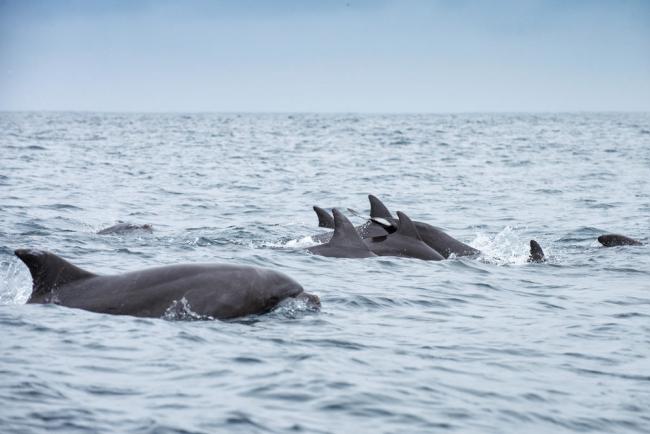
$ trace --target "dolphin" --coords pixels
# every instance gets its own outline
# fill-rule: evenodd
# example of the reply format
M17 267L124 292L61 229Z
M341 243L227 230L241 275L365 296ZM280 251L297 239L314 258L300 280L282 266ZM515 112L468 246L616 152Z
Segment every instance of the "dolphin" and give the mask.
M311 308L317 308L320 304L318 297L304 292L300 284L286 275L272 270L240 265L214 264L188 264L164 266L116 275L98 275L82 269L47 251L20 249L14 252L28 267L33 279L33 288L28 303L51 303L101 313L142 317L162 317L171 312L180 304L202 318L227 319L268 312L284 299L291 298L303 299Z
M333 209L334 231L329 242L324 244L308 248L307 250L314 254L328 257L349 258L364 258L376 256L366 245L357 231L350 221L337 209Z
M451 237L439 228L423 222L414 221L415 226L423 242L446 258L453 254L457 256L465 256L478 255L480 251ZM384 224L385 228L388 232L394 231L397 227L397 222L388 209L377 197L370 195L368 196L371 207L371 219L377 223Z
M387 235L388 233L381 224L369 220L361 225L354 227L362 238L377 237ZM312 206L317 215L319 222L319 227L334 229L335 223L334 218L324 209L317 206ZM331 238L334 232L327 232L318 234L312 236L312 239L317 242L324 243L328 242Z
M397 213L399 220L398 229L394 232L386 236L370 238L363 240L372 252L380 256L390 256L411 257L426 260L441 260L445 259L442 255L423 242L414 224L406 214L398 211Z
M598 237L598 241L605 247L621 246L630 245L644 245L639 241L622 235L614 234L605 234Z
M544 253L541 247L538 242L534 240L530 240L530 255L527 262L535 262L539 263L547 261L546 260Z
M152 225L148 224L140 225L129 223L122 222L117 224L101 230L96 233L102 235L113 234L118 235L138 231L142 231L152 233L153 229Z
M365 239L370 238L384 236L388 235L391 232L387 230L385 226L376 222L372 220L368 220L363 224L356 227L356 229L360 236Z
M319 223L318 226L323 228L334 229L335 225L334 219L326 210L322 208L317 206L313 206L313 210L317 215Z

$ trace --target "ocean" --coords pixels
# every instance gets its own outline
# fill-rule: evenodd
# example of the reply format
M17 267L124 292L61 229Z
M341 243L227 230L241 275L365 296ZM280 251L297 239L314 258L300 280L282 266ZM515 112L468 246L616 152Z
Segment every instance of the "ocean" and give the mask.
M0 432L4 433L424 433L501 433L650 432L650 113L445 114L181 114L5 112L0 115ZM90 271L108 274L173 263L212 262L260 265L287 273L322 300L320 313L289 303L268 314L229 321L198 321L111 316L51 305L26 305L32 286L28 270L12 253L16 248L45 248ZM311 206L338 207L357 225L369 213L368 194L377 195L390 209L439 227L482 252L481 256L433 262L402 258L337 259L314 256L304 250L320 230ZM97 231L120 221L154 225L153 234L97 235ZM645 246L604 248L595 239L606 232L621 233L645 242ZM541 264L527 263L529 239L540 241L549 261Z

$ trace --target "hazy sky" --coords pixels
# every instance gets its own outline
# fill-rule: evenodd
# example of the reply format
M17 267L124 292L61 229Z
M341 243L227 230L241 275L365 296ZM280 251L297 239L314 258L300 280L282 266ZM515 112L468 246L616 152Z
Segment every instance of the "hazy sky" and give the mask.
M562 1L308 1L265 0L223 1L94 1L0 0L0 110L196 111L251 111L408 112L617 110L650 110L650 1Z

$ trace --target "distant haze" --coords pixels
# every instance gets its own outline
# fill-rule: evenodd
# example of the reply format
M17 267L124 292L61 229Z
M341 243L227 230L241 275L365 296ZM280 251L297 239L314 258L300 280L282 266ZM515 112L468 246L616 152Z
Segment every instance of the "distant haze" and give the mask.
M0 0L0 110L188 111L321 112L435 112L608 110L617 111L650 111L650 1L325 1L44 1Z

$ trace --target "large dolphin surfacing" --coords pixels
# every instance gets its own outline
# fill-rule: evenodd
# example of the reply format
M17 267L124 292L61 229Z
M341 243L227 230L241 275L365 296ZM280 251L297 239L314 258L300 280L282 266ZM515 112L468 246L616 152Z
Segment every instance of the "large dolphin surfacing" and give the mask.
M58 256L46 251L21 249L14 252L29 268L33 281L33 291L27 303L50 303L102 313L143 317L162 317L181 302L193 314L206 318L227 319L268 312L285 298L299 298L305 300L310 307L317 308L320 304L317 296L306 293L298 282L283 274L272 270L240 265L212 264L190 264L165 266L115 275L98 275L77 267Z

